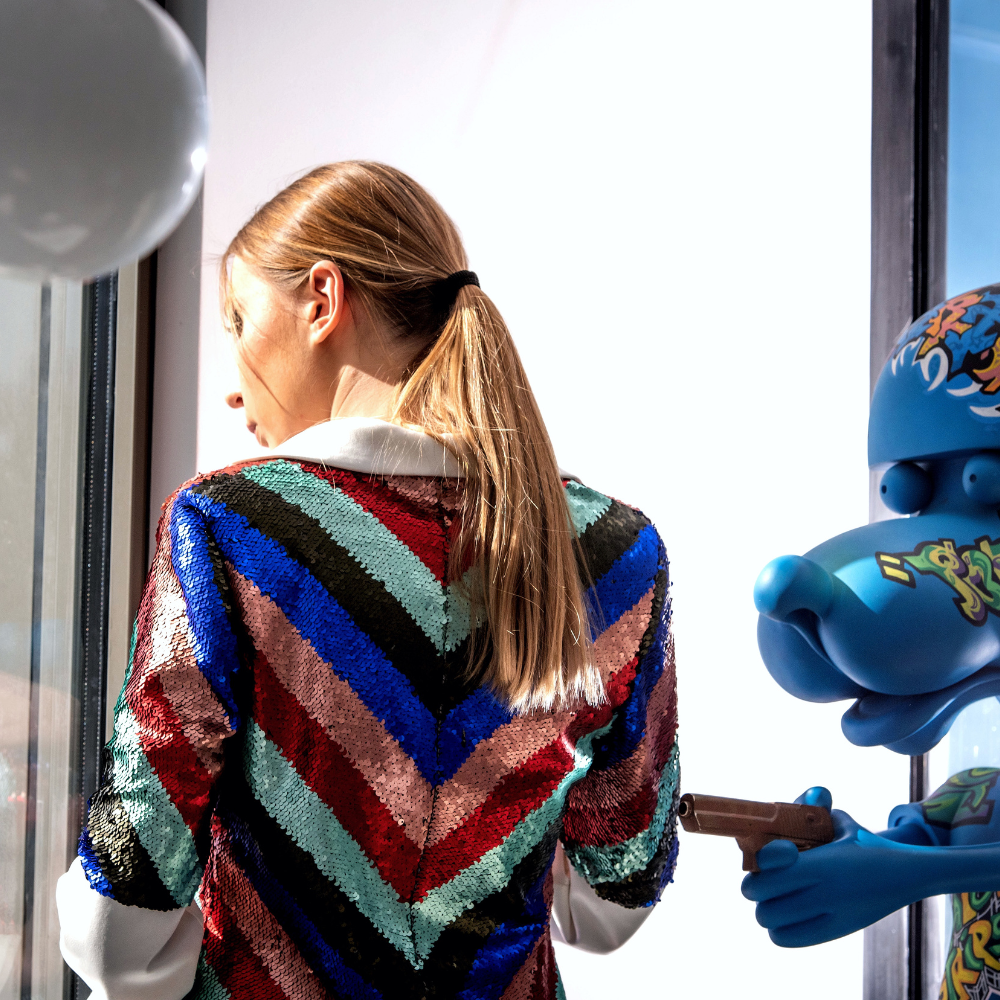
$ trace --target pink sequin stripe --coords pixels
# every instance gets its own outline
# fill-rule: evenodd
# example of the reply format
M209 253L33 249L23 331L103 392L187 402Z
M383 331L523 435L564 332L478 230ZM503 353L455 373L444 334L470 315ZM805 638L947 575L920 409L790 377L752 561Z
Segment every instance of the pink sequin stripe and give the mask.
M494 792L502 779L527 761L540 750L549 745L565 730L575 713L561 712L521 716L500 727L488 738L480 742L454 775L439 790L427 843L428 848L443 839Z
M424 508L433 508L438 501L441 490L438 479L431 477L397 476L387 476L384 480L387 486L408 501Z
M635 657L650 620L654 595L652 587L632 608L624 612L614 623L610 625L598 636L593 645L594 664L599 668L602 680L606 683L611 676Z
M588 775L586 795L589 802L599 801L609 806L630 799L652 775L654 757L650 739L651 732L654 739L658 739L663 718L674 711L675 683L673 664L673 644L671 639L668 644L666 665L649 698L646 717L646 731L631 755L626 759L605 770Z
M230 855L228 844L223 840L215 856L218 890L244 936L272 979L287 997L297 1000L326 1000L327 993L292 941L273 915L264 905L252 884Z
M172 565L168 546L159 546L156 552L151 578L139 615L141 627L144 614L154 617L144 635L141 629L135 652L134 672L130 678L130 687L138 687L149 674L158 672L165 696L174 710L182 732L209 775L214 776L221 767L221 742L232 734L228 716L198 666L191 641L184 597Z
M188 630L178 628L175 633L175 658L164 665L160 673L164 694L177 716L182 731L194 750L199 762L213 778L222 768L222 742L232 734L228 716L198 666L193 652L188 644Z
M440 841L491 795L500 781L553 741L566 729L573 717L573 712L550 712L518 717L498 729L488 739L481 741L452 778L440 788L428 836L428 847ZM634 657L649 622L653 598L652 589L602 633L594 643L595 662L604 681Z
M541 956L540 952L546 937L543 933L538 939L524 963L514 976L501 996L501 1000L530 1000L531 995Z
M376 794L417 847L423 842L426 821L430 815L433 799L432 790L411 759L345 680L341 680L288 620L283 611L228 563L229 574L244 611L243 618L252 634L255 646L267 659L278 679L308 713L347 754Z

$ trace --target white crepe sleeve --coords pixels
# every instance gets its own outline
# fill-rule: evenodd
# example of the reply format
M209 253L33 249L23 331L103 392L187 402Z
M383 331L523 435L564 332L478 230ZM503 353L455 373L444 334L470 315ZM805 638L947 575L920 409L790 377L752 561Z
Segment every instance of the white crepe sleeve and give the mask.
M588 952L606 954L619 948L634 935L652 911L653 907L628 908L601 898L583 877L577 873L559 843L556 849L553 870L552 938Z
M92 1000L181 1000L193 987L202 942L203 920L198 903L166 912L125 905L94 890L89 883L79 856L57 883L56 900L60 924L60 949L65 961L92 990Z

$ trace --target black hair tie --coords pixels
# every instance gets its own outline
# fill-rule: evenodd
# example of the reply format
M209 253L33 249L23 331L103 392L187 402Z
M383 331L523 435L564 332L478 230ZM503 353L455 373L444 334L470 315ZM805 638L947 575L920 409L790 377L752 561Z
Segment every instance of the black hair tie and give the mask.
M439 280L433 284L431 292L432 296L432 310L435 316L443 315L447 318L454 306L459 290L468 285L474 285L480 287L479 279L475 272L467 270L461 270L453 273L447 277Z
M396 292L393 311L401 330L411 335L436 337L442 332L453 310L459 290L469 284L479 286L478 276L472 271L462 270L417 288Z

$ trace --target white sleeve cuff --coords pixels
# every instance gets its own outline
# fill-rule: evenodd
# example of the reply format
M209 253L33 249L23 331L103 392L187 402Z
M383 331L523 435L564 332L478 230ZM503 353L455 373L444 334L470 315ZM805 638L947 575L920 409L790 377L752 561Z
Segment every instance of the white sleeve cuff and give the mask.
M553 917L552 938L592 953L606 954L617 949L633 936L652 911L652 907L628 908L601 898L583 877L578 874L569 861L561 845L557 845L553 868Z
M166 912L125 905L92 889L78 856L57 883L56 899L60 925L60 949L65 961L92 990L92 1000L180 1000L192 989L202 942L203 924L201 910L196 904Z

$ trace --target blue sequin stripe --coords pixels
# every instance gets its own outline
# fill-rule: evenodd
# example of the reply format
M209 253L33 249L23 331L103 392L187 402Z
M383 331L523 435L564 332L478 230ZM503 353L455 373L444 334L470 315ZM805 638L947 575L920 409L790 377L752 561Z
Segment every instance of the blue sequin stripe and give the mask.
M298 465L282 460L242 469L242 476L277 494L315 520L332 539L348 551L369 575L383 584L388 592L398 601L440 652L444 652L444 637L446 622L444 589L432 572L393 532L346 493L336 489L326 480L306 472Z
M200 670L223 705L234 731L240 727L240 716L232 686L232 678L239 665L236 641L216 582L208 545L208 528L200 511L197 495L185 489L175 498L170 515L171 560L185 599L194 655Z
M549 913L544 897L544 886L551 870L551 860L534 884L524 895L525 908L523 916L530 921L512 924L502 923L493 929L477 953L458 997L462 1000L498 1000L515 975L529 957L534 946L548 925Z
M665 552L656 530L651 525L642 529L634 543L595 584L602 609L611 624L632 607L650 590L659 568L658 557L662 556L664 569L666 565ZM480 740L486 738L511 718L510 712L485 688L480 688L449 713L441 729L440 746L442 781L452 777ZM646 669L641 681L636 679L641 690L628 701L628 716L624 720L626 740L620 752L615 746L614 760L629 756L644 732L647 695L662 671L663 642L649 651ZM606 512L612 501L580 486L593 502L590 514ZM640 727L635 731L634 718ZM599 514L589 522L595 524ZM662 628L664 642L667 630Z
M457 1000L498 1000L524 963L528 959L535 944L544 932L546 924L542 921L531 924L500 924L490 933L483 948L478 952L461 991L457 995Z
M510 722L513 717L513 712L486 687L480 687L461 703L451 710L442 723L439 736L439 755L440 781L447 781L454 775L479 743L488 738L500 727Z
M655 626L652 642L638 665L631 698L618 710L618 720L615 727L615 738L607 755L601 759L601 768L608 768L630 757L646 733L649 699L653 690L663 675L666 653L666 645L670 635L669 608L665 600L662 614Z
M604 882L620 882L646 867L654 856L660 844L670 815L679 776L679 751L676 739L661 776L656 808L647 828L638 834L617 844L596 846L590 845L578 845L567 849L567 854L576 869L593 885Z
M113 887L104 874L93 847L87 827L85 826L81 833L78 844L78 853L81 859L83 869L92 888L100 894L110 898L114 898L114 891Z
M658 557L660 549L660 539L653 525L646 525L639 533L634 543L618 558L607 572L595 582L593 587L604 622L609 625L617 621L621 615L632 608L650 590L658 570Z
M436 770L435 719L418 698L408 680L385 657L382 652L306 568L290 558L283 547L248 524L247 519L207 496L195 494L192 498L212 519L220 549L238 573L252 581L262 593L276 603L299 633L340 678L346 681L411 757L426 780L432 781Z
M228 831L235 858L267 909L281 925L311 968L317 971L341 993L357 1000L382 1000L382 994L359 976L357 972L345 963L339 952L330 945L296 902L293 895L268 871L245 821L235 813L227 812L221 817Z
M493 696L487 688L481 688L449 713L442 727L440 736L442 780L448 780L458 769L477 743L486 738L513 716L508 709ZM624 611L632 608L649 590L657 568L650 560L656 546L663 550L655 530L650 526L642 531L634 543L596 584L602 611L610 608L609 623L616 621ZM611 499L572 482L567 490L575 494L578 531L596 522L610 507ZM636 575L629 580L629 573Z

